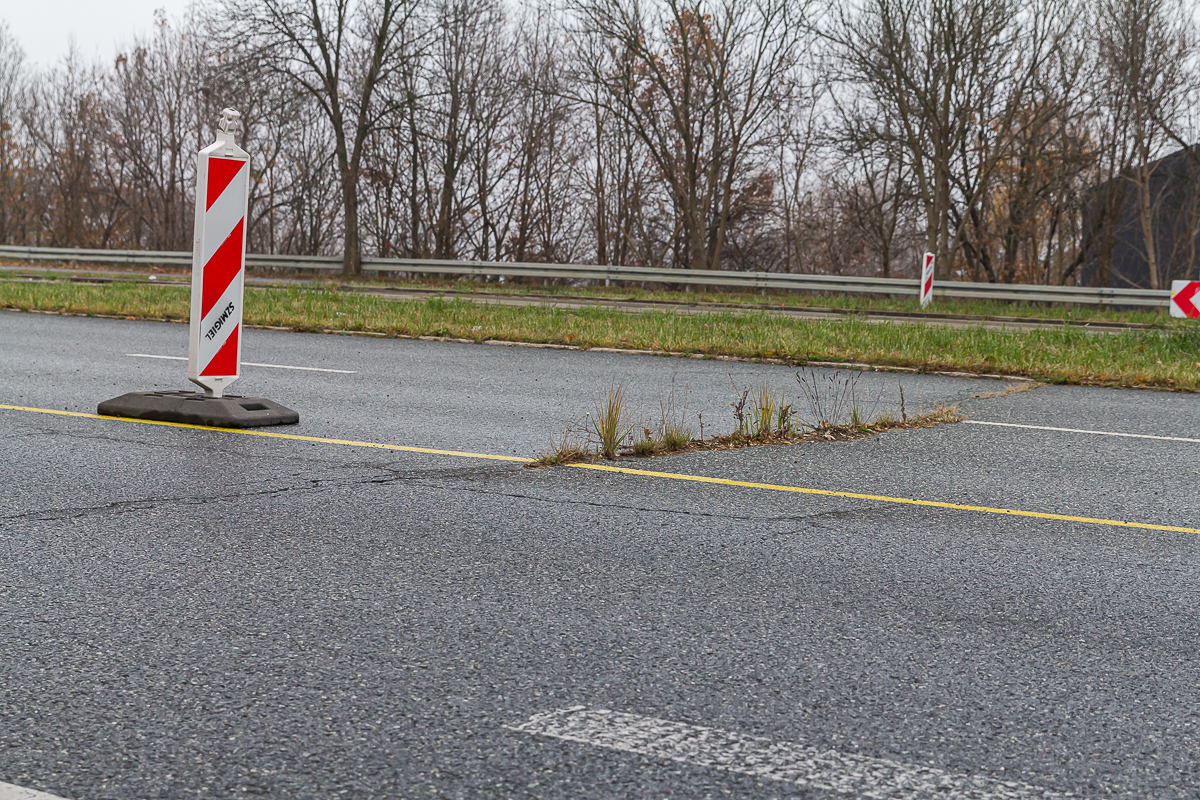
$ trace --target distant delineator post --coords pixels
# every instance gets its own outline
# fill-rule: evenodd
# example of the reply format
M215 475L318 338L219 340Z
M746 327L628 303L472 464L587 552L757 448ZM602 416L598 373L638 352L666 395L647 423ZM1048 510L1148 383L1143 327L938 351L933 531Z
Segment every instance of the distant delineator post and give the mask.
M232 109L224 109L216 141L198 153L196 204L189 339L188 379L204 389L204 394L181 391L130 393L99 404L98 414L236 428L297 423L298 413L267 399L224 395L227 387L240 377L245 255L245 226L249 181L249 155L234 142L234 133L240 114Z
M924 254L919 295L920 297L920 306L923 308L928 306L932 301L932 296L934 269L935 258L933 253L928 252Z

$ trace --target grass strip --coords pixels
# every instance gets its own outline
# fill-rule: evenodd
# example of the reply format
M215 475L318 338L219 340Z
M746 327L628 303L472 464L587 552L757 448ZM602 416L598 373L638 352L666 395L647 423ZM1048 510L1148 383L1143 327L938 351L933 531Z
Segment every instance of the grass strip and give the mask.
M655 285L557 285L550 281L522 280L501 282L462 278L454 279L390 277L366 274L357 278L335 277L313 277L300 283L305 287L335 291L404 290L445 292L460 295L543 297L550 299L577 299L721 306L726 305L787 309L831 309L854 313L901 313L1046 320L1074 323L1104 322L1164 326L1176 326L1188 324L1170 317L1165 308L1117 309L1077 305L940 298L928 309L921 308L916 297L837 293L774 291L741 291L710 287L706 291L686 292ZM102 274L123 281L144 281L151 274L173 281L190 280L188 269L152 270L113 269L110 265ZM0 278L13 278L24 274L18 266L4 266L0 268ZM276 286L295 285L295 280L284 280L271 273L254 273L258 278L277 279ZM73 273L50 271L39 274L48 279L69 279Z
M459 295L483 294L487 295L534 296L565 300L585 298L618 301L722 306L726 305L786 309L830 309L856 313L892 313L962 315L977 317L1034 319L1074 323L1103 322L1150 325L1176 325L1180 322L1171 318L1165 308L1145 308L1123 309L1057 304L940 298L929 308L922 308L917 297L835 293L772 291L751 292L710 288L706 291L688 292L631 286L566 286L470 281L381 280L366 278L353 283L340 279L327 282L326 287L336 289L342 287L441 290Z
M535 306L486 305L459 298L398 301L331 290L296 287L287 289L247 289L245 324L305 331L372 332L395 336L442 336L480 341L491 340L646 350L716 356L781 359L798 365L812 361L848 361L919 369L1019 375L1050 383L1194 390L1200 387L1200 327L1192 325L1094 335L1079 328L1023 331L998 330L981 327L954 328L847 320L796 320L741 310L689 316L657 311L634 313L598 308L569 310ZM143 319L186 320L190 308L187 288L125 283L94 285L63 282L4 282L0 282L0 308Z

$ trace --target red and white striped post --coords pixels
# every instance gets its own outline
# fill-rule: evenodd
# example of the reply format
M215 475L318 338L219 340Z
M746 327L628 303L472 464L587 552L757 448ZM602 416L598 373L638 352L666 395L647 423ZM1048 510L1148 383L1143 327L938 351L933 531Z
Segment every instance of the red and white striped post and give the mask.
M921 274L920 293L920 306L923 308L929 305L932 301L932 295L935 257L933 253L925 252L923 260L923 264Z
M224 109L216 142L200 151L198 157L189 342L188 380L204 388L206 395L220 398L229 385L240 377L241 333L244 288L245 230L249 183L249 155L234 143L234 133L240 114L232 109Z
M204 388L204 394L188 391L131 392L97 404L99 415L155 420L205 426L245 428L299 423L299 413L269 399L224 394L230 385L240 377L247 208L249 181L249 155L234 143L234 130L240 115L234 110L224 109L216 142L200 151L198 159L188 366L188 380Z

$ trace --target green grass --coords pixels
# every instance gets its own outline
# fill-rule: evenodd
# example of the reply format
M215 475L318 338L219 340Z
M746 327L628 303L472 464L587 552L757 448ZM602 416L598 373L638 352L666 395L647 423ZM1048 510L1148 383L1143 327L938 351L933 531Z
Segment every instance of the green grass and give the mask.
M452 292L458 295L478 294L556 298L588 298L623 301L760 306L770 308L826 308L857 312L921 312L988 317L1013 317L1078 322L1110 322L1178 326L1165 309L1112 310L1106 308L975 300L939 299L929 309L921 309L917 299L886 296L781 292L743 292L711 289L700 293L629 287L543 285L537 282L513 283L465 279L449 280L392 278L380 276L364 276L356 279L337 277L318 278L304 282L307 288L335 291L389 288ZM154 273L169 280L188 280L190 272L175 267L170 271L158 270ZM125 280L141 281L150 273L146 270L121 270L117 268L105 272L120 272ZM0 279L23 274L20 267L0 265ZM67 273L47 272L46 277L67 278ZM280 281L279 288L296 283Z
M1200 387L1200 327L1187 324L1110 334L1090 334L1079 328L1005 332L976 326L960 329L906 324L872 323L856 318L841 320L798 320L745 311L692 315L657 312L630 313L597 308L574 310L486 305L460 299L397 301L332 290L293 287L286 289L247 289L246 324L310 331L363 331L398 336L442 336L482 341L491 339L787 360L797 364L812 361L848 361L931 370L953 370L1020 375L1046 382L1194 390ZM188 289L139 283L77 284L62 281L34 283L0 281L0 308L137 318L187 320Z
M1058 320L1079 323L1098 321L1153 325L1175 325L1166 309L1146 308L1135 310L1118 310L1090 307L939 298L930 308L922 309L917 298L840 294L804 294L789 292L762 292L710 291L699 293L635 288L592 286L585 287L500 284L471 281L381 281L367 278L360 282L329 281L322 284L332 289L346 287L442 290L460 295L483 294L542 296L553 299L590 298L624 301L753 306L790 309L809 308L832 309L863 313L876 312L903 312Z

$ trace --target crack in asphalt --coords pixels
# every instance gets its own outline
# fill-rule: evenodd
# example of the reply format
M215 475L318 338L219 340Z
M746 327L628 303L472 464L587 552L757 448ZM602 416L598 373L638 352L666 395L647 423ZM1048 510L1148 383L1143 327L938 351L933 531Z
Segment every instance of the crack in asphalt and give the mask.
M550 505L598 508L633 512L768 523L799 522L811 523L817 520L864 513L862 509L831 510L799 515L752 515L650 506L582 499L554 498L521 492L499 491L494 487L474 486L450 482L442 483L429 480L433 471L440 478L470 480L491 476L488 471L467 469L426 471L398 470L377 464L373 469L392 474L352 478L310 478L307 483L209 495L187 495L155 497L116 501L94 506L73 506L33 510L1 517L3 521L48 521L74 519L105 513L129 513L148 510L165 505L199 506L217 502L226 502L258 497L273 497L291 493L301 493L375 486L406 485L441 491L482 495L535 502Z
M820 521L864 514L864 508L829 510L797 515L758 515L641 505L583 499L555 498L522 492L498 491L493 487L431 482L430 478L471 481L496 475L496 467L491 465L468 468L402 469L380 461L355 463L289 454L288 460L312 461L336 468L357 468L378 471L385 475L353 478L311 478L305 483L265 489L208 495L183 495L116 501L95 506L73 506L34 510L0 517L4 521L34 520L43 521L74 519L105 513L127 513L149 510L161 505L200 505L258 497L272 497L291 492L305 492L376 485L383 486L405 483L429 489L483 495L555 505L621 510L640 513L767 523L803 523L813 525ZM71 438L177 449L188 445L131 439L110 433L89 433L66 431L38 426L40 433Z
M797 515L744 515L673 508L651 507L619 503L609 503L591 500L554 498L515 492L504 492L481 487L451 486L415 481L419 485L444 491L453 491L488 495L490 497L503 497L563 506L579 506L630 511L644 513L666 514L707 518L770 523L791 522L802 522L809 523L820 519L859 515L865 513L863 508L823 511ZM373 483L391 483L386 480Z
M186 495L155 497L116 501L94 506L72 506L32 510L16 514L0 516L0 521L36 520L45 521L72 519L113 512L126 513L149 510L162 505L188 505L197 506L217 502L225 502L257 497L273 497L292 492L297 493L372 485L393 484L408 480L415 485L438 488L433 484L422 483L420 479L432 473L451 478L468 478L487 474L479 470L449 470L413 471L410 478L384 466L369 467L379 471L394 473L389 476L375 476L355 478L309 478L307 482L256 490L248 490L208 495Z
M74 519L111 512L124 513L152 509L161 505L203 505L214 502L234 500L258 496L272 496L313 487L291 486L264 490L239 492L209 496L189 495L170 497L153 497L134 500L116 501L97 506L81 506L33 510L14 515L0 516L0 520L9 521L27 519L39 521Z

